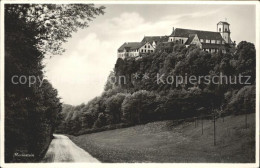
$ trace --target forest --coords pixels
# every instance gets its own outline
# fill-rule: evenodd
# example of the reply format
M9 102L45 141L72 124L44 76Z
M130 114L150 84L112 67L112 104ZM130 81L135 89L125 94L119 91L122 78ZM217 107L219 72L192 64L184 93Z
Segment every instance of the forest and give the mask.
M185 45L173 43L161 44L156 48L155 52L143 55L139 59L131 58L122 59L118 58L113 71L109 76L102 95L96 97L87 103L75 106L64 104L61 114L62 121L56 132L74 135L79 135L107 130L120 128L162 120L186 119L192 117L209 116L215 111L217 117L231 115L236 115L255 112L255 98L256 52L254 44L246 41L241 41L235 48L225 45L227 53L208 53L195 46L185 47ZM250 76L250 80L245 85L245 78L243 84L237 82L217 84L210 83L206 85L204 82L192 84L188 83L182 83L176 87L175 83L171 84L157 83L157 74L163 74L166 76L207 76L213 77L221 74L232 77L241 75L246 76ZM142 75L138 78L133 77L135 73L140 74L149 74L149 78L145 79ZM125 83L118 80L120 76L124 76L126 81ZM111 84L110 77L117 80Z
M44 4L5 4L5 51L5 136L5 162L38 162L45 153L53 137L52 136L55 129L61 121L61 116L62 104L58 95L57 91L45 77L43 59L55 56L61 56L64 51L62 44L73 35L71 34L81 28L86 28L93 19L97 16L104 13L104 6L96 7L90 4L66 5ZM42 85L37 84L31 85L26 85L21 83L13 82L13 77L21 77L19 76L34 77L38 79L42 79Z

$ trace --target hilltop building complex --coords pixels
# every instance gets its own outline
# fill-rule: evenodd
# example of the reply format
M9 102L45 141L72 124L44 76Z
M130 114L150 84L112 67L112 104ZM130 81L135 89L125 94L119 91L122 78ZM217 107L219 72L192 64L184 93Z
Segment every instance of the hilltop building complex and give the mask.
M231 33L229 28L230 24L226 22L220 21L217 25L217 31L209 31L197 30L177 28L173 28L172 34L168 36L145 36L141 42L125 42L118 50L118 57L123 59L127 57L138 57L145 53L153 53L159 43L176 43L185 45L187 47L191 45L195 45L205 51L213 53L218 52L225 52L224 44L228 44L231 46L235 46L235 42L232 42L230 35Z

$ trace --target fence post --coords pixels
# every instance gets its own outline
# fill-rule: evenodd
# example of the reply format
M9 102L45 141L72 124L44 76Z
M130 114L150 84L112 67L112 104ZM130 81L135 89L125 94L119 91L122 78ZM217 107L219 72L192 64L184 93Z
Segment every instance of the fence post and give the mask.
M246 130L247 128L247 113L246 111L245 121L246 119L245 124Z
M203 134L203 117L201 118L202 126L202 136Z
M214 111L214 147L216 144L216 130L215 125L216 127L215 120L215 109Z
M223 121L224 123L224 115L223 108L223 104L221 107L221 113Z
M246 111L245 120L245 127L247 130L247 104L248 100L247 102L248 98L245 98L245 104L244 102L245 106L245 113Z

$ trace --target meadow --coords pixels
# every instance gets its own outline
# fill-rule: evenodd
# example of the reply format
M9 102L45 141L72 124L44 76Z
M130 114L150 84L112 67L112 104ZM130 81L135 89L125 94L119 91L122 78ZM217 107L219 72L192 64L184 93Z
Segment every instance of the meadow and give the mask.
M216 120L216 145L214 145L214 125L213 120L203 120L203 135L202 132L202 120L197 120L197 125L192 121L183 122L176 125L176 121L171 120L154 122L142 125L96 133L74 136L69 135L69 138L77 145L87 151L102 162L107 162L112 163L117 162L155 162L174 163L185 162L198 163L202 162L215 163L246 163L255 162L255 113L247 115L247 129L245 125L245 115L229 116L225 117L224 120L220 118Z

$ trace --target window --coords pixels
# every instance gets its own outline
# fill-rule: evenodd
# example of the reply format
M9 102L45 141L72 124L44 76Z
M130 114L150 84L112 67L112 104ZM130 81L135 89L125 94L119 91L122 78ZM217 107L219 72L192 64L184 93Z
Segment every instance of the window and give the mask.
M146 44L145 47L146 49Z
M148 45L148 48L150 48L150 45Z
M227 28L225 28L225 32L227 32Z
M204 40L203 39L199 39L201 40L199 41L203 43Z
M225 41L222 41L222 44L225 44Z
M153 53L153 50L150 51Z
M210 40L206 39L206 43L210 43Z
M220 40L217 40L217 44L220 44L221 43Z
M211 40L211 43L214 44L216 43L216 40Z
M143 49L141 49L141 52L143 52Z
M219 28L219 32L221 32L221 28Z

